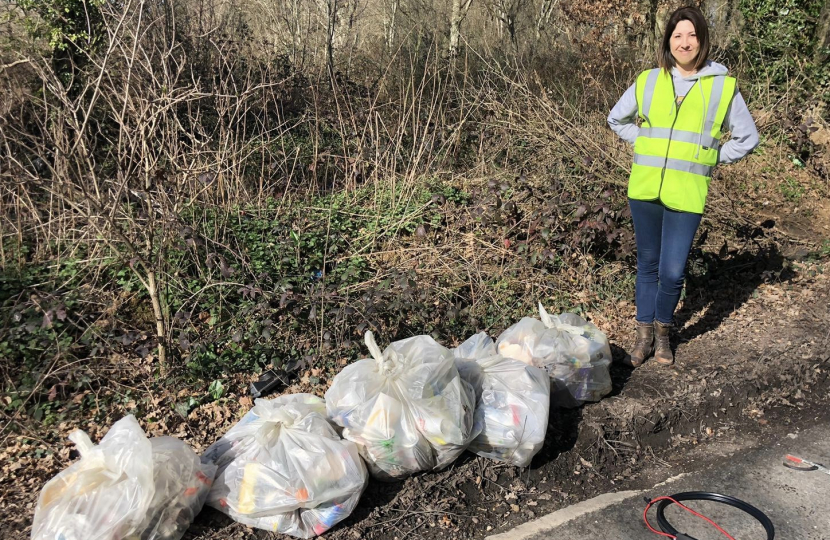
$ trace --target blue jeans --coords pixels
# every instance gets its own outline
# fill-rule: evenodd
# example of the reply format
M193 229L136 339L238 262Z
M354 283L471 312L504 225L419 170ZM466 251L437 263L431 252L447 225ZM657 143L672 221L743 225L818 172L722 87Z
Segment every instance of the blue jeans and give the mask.
M634 224L637 253L637 270L635 296L638 322L650 323L655 320L667 324L672 324L674 311L679 301L685 278L685 267L692 243L702 216L698 214L669 210L658 201L643 201L628 199Z

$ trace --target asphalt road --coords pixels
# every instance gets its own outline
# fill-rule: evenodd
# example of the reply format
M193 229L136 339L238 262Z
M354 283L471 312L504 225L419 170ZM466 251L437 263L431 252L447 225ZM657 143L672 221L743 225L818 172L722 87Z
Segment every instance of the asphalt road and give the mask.
M487 540L601 540L656 539L665 538L649 531L643 521L644 497L664 496L687 491L703 491L716 492L737 497L760 509L770 517L776 529L775 540L830 540L830 475L819 472L803 472L793 471L782 466L782 457L787 453L830 466L830 426L824 425L779 437L771 437L759 447L746 451L740 451L699 472L681 475L646 490L608 494L568 507L525 524L505 533L490 536ZM688 506L712 519L737 540L762 540L767 538L765 531L754 519L741 512L719 504L706 502L689 502ZM665 516L678 530L698 540L724 540L728 538L710 525L678 508L669 508ZM648 515L657 529L655 513L653 509Z

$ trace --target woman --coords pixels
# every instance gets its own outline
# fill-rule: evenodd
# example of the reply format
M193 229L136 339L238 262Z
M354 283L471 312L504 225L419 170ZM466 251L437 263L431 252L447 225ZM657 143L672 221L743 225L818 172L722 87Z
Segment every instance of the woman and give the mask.
M669 16L659 50L659 68L643 72L613 108L608 118L609 125L620 137L634 145L634 159L628 187L629 202L634 225L637 250L636 307L636 340L628 358L631 367L639 367L652 353L659 364L670 365L674 362L669 340L674 314L684 282L686 261L703 212L712 170L717 163L735 163L756 147L759 139L753 120L733 78L728 76L725 67L708 59L710 48L708 30L703 14L695 7L683 7ZM720 141L722 131L731 131L731 139L721 146ZM638 117L643 121L639 128L635 122Z

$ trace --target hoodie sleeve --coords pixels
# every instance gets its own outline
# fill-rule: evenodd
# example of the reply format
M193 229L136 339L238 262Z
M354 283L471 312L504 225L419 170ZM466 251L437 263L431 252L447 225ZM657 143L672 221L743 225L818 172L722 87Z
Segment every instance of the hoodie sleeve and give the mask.
M720 149L718 161L726 164L733 163L741 159L759 145L759 136L754 121L740 92L736 92L731 103L724 122L731 133L731 139L724 144Z
M607 121L611 129L620 137L624 140L633 145L639 133L639 128L635 123L638 108L636 98L636 84L632 84L612 109L608 117Z

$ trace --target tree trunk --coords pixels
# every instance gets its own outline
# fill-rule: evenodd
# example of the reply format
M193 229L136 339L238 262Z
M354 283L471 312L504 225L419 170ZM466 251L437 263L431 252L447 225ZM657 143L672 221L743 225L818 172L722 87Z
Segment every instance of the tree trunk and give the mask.
M825 0L819 17L816 29L816 43L814 51L813 59L816 64L820 64L830 59L830 0Z
M740 0L705 0L701 3L700 7L710 25L710 37L711 41L714 46L724 48L728 47L734 36L741 34L741 29L744 22L739 7Z
M540 41L543 30L548 26L554 9L558 3L558 0L543 0L540 8L536 22L535 37L536 42Z
M291 7L291 19L290 23L291 27L292 43L292 56L291 60L295 68L299 69L301 65L300 58L300 50L302 46L302 34L301 19L302 15L301 11L300 0L292 0Z
M166 348L167 340L164 322L164 316L159 296L158 287L154 270L147 273L147 289L151 299L156 325L156 331L158 343L159 357L159 363L162 374L166 374L168 368L166 354Z
M385 39L388 52L392 54L394 51L396 32L397 14L399 7L399 0L392 0L390 4L386 20L386 26Z
M516 32L516 18L515 14L506 13L505 20L505 26L506 26L511 44L514 50L515 55L518 57L518 44Z
M659 47L667 16L669 12L667 7L661 7L658 0L648 0L646 4L646 13L647 29L644 38L644 47L649 55L656 53Z
M337 14L339 7L339 0L326 0L326 61L327 69L331 85L334 87L335 83L335 77L333 57L334 37L337 20Z
M451 57L457 56L460 39L461 24L466 16L472 2L472 0L453 0L452 5L452 9L450 23L450 30L449 53Z

